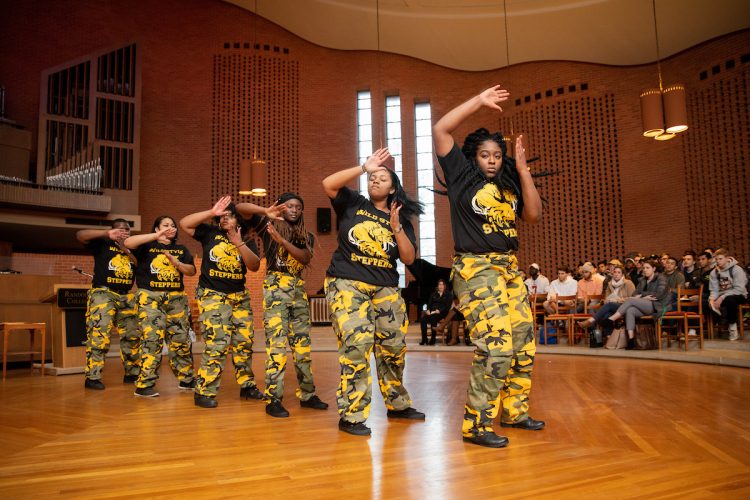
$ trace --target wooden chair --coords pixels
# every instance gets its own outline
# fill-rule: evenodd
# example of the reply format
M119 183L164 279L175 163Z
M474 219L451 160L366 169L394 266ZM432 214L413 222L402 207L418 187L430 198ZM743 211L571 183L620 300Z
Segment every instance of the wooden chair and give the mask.
M547 327L549 321L561 321L565 323L570 346L572 343L572 318L576 308L576 295L571 295L567 296L558 296L554 299L558 304L557 314L545 314L544 318L544 326L543 330L544 334L544 344L547 345L548 334ZM559 332L556 330L555 336L559 342L560 337ZM563 302L572 302L572 305L564 304L560 304L558 303Z
M690 340L697 340L701 349L703 349L704 327L704 320L702 304L702 286L698 289L683 289L678 286L677 293L677 310L664 313L656 328L658 349L662 349L662 339L666 336L667 347L670 347L672 339L677 340L678 344L683 341L687 352ZM675 331L674 335L668 334L664 335L665 326L664 321L675 320ZM696 328L697 334L693 339L688 333L691 328Z
M547 293L538 293L529 295L529 299L532 318L533 329L535 336L537 331L538 318L545 315L545 311L543 307L543 303L547 298Z
M739 306L738 317L738 331L740 340L744 340L744 315L746 312L750 312L750 304L746 303Z
M576 343L585 337L587 332L577 324L577 321L587 319L594 315L604 304L604 294L596 294L592 295L586 295L584 298L584 306L583 313L573 313L571 320L571 324L572 328L571 333L571 339Z
M31 371L33 372L34 366L34 354L40 354L40 371L42 376L44 376L44 372L46 344L46 323L10 322L2 322L0 325L0 331L3 335L3 355L2 378L4 382L6 375L6 370L9 340L11 333L19 331L27 331L30 335L30 347L28 351L14 351L9 354L25 354L30 356ZM41 335L41 351L34 350L34 337L37 330Z

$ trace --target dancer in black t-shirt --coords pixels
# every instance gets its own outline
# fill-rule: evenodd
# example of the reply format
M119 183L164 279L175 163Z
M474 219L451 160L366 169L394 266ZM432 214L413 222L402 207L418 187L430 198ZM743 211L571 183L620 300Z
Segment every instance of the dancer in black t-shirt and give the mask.
M86 350L85 389L105 390L101 377L105 357L110 345L110 335L114 329L120 332L120 351L125 373L123 379L124 383L132 383L137 379L140 369L140 336L136 314L134 294L130 292L134 281L133 264L135 259L123 243L130 234L130 225L125 219L114 219L111 224L111 229L90 229L77 231L76 238L94 253L94 273L92 287L87 294L86 328L87 332Z
M386 404L388 417L423 420L425 415L411 407L411 399L403 384L403 375L406 347L405 337L408 324L405 304L398 290L397 258L408 264L414 261L416 253L416 239L410 217L423 213L421 205L407 197L395 172L382 166L391 157L386 149L379 149L363 165L349 168L332 174L323 181L324 190L331 200L339 222L338 245L327 271L325 286L334 328L338 338L342 380L336 395L340 417L339 429L354 435L368 435L372 432L364 423L370 412L371 393L369 357L374 347L379 385ZM357 179L363 172L368 175L368 199L345 186Z
M154 221L153 232L129 237L123 244L132 250L138 261L136 269L137 300L142 339L140 376L136 382L135 395L143 397L155 397L159 395L155 388L162 356L162 346L166 341L170 366L178 381L178 388L191 391L195 386L193 370L192 345L189 335L190 313L187 296L184 290L183 275L192 276L196 274L193 257L186 246L176 243L178 234L176 223L172 217L160 216Z
M249 293L245 287L246 270L257 271L260 266L257 247L252 240L244 241L242 237L245 222L231 202L231 197L227 196L220 199L212 209L186 216L180 222L180 228L202 244L203 252L199 282L196 292L205 342L205 346L195 388L195 405L207 408L213 408L219 405L216 399L227 351L231 349L236 378L241 388L239 397L247 399L262 399L262 394L257 388L252 370L253 318ZM204 223L212 219L214 224Z
M537 222L541 215L541 200L526 164L525 153L519 137L515 145L515 161L506 155L506 145L501 134L479 129L467 136L460 150L450 134L473 114L484 107L501 111L499 103L507 100L509 93L496 86L486 90L447 113L433 127L435 150L446 180L456 254L453 266L453 288L469 327L472 341L476 347L462 429L464 440L484 446L500 448L507 445L508 439L495 434L492 425L502 401L501 426L538 430L544 428L544 422L528 417L528 401L535 350L531 313L527 299L527 291L520 274L514 253L518 248L516 216L529 223Z
M253 218L253 222L262 216L257 229L263 240L266 263L266 274L263 286L263 313L266 341L265 390L266 412L273 417L282 418L288 417L289 413L282 404L285 371L287 360L287 347L292 349L298 384L297 394L301 407L324 410L329 406L316 395L311 365L310 310L302 273L312 258L315 238L306 229L303 212L304 203L301 197L294 193L283 193L272 207L265 208L251 203L241 203L237 205L238 212L244 216Z

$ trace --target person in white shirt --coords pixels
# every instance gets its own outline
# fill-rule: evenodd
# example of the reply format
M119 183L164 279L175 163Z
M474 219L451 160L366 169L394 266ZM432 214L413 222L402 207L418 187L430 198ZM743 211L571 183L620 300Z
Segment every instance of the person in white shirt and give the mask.
M541 294L548 293L550 283L547 277L546 277L540 273L540 265L533 262L529 268L529 276L524 282L530 295Z
M576 296L578 287L578 283L571 275L570 269L566 266L558 266L558 279L551 282L548 292L548 299L542 304L548 314L553 314L557 313L559 305L563 304L572 306L575 305L575 299L572 300L560 301L556 298L560 296Z

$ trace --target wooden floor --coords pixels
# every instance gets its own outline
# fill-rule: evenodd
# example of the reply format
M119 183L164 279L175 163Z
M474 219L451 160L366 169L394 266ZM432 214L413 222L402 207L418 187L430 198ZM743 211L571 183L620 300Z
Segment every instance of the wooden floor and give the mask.
M417 352L408 354L406 382L416 407L428 414L426 422L388 422L381 396L376 394L369 423L374 434L368 439L338 432L336 411L301 410L294 396L293 370L288 371L285 403L292 416L281 420L265 415L261 401L239 401L237 385L226 371L217 410L194 408L192 394L179 392L174 377L165 369L158 385L162 397L152 399L134 398L132 386L123 386L120 362L109 357L104 374L105 392L84 391L82 375L38 377L25 370L12 370L0 390L0 498L101 498L126 497L255 498L427 498L677 498L750 498L750 373L749 369L657 361L582 357L542 354L537 357L530 415L548 423L540 433L504 428L511 446L497 451L461 442L460 426L471 354L464 352ZM313 352L313 364L320 397L333 405L338 369L335 352ZM254 368L261 374L263 356L255 356Z

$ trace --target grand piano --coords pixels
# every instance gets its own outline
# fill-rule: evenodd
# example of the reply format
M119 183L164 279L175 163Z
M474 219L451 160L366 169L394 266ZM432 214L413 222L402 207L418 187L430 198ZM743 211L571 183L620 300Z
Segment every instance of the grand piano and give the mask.
M402 296L407 305L407 313L410 305L415 305L418 317L423 305L427 303L430 295L436 287L439 280L444 279L450 287L450 276L451 268L437 266L425 260L418 258L411 264L407 266L411 274L415 277L414 281L409 282L406 288L402 289Z

